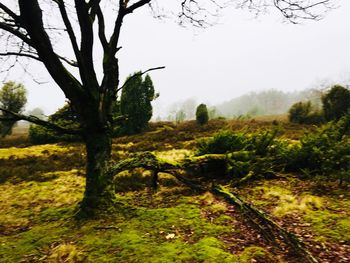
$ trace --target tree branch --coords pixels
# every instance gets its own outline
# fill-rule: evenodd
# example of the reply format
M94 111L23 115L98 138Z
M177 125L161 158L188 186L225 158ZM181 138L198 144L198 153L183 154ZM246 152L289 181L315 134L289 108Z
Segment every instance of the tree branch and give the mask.
M72 26L67 13L64 2L63 0L59 0L61 1L57 1L61 15L63 21L67 30L67 32L71 42L75 56L78 62L78 65L81 58L81 56L80 51L78 46L76 37ZM66 60L63 61L67 62Z
M108 48L108 42L105 33L105 26L104 17L101 9L99 5L96 8L96 12L98 20L98 33L101 44L105 52L107 52Z
M117 92L123 89L127 84L128 83L133 79L139 76L141 76L151 71L159 70L164 69L165 69L165 66L161 66L159 67L151 68L143 72L140 72L135 74L125 81L125 82L121 87L117 89Z
M79 67L78 63L76 61L68 59L68 58L58 55L57 55L61 60L65 62L69 65L75 67Z
M139 8L151 2L151 0L141 0L137 2L126 8L126 14L132 13L132 12L138 8Z
M4 117L0 115L0 121L16 121L23 120L39 125L63 134L77 135L81 135L82 133L80 130L68 129L55 124L47 121L42 120L34 116L29 115L29 116L18 113L13 112L3 108L0 108L0 110L10 116Z
M27 44L32 47L34 47L34 44L31 39L27 37L24 33L20 32L19 29L16 29L9 25L3 22L0 22L0 29L2 29L8 32L17 37Z
M20 18L19 20L19 16L14 13L11 9L4 5L5 4L0 3L0 9L1 9L7 14L11 17L17 22L19 22Z
M94 37L93 26L93 22L89 14L89 5L83 0L75 0L75 6L77 14L80 27L81 35L81 43L80 47L81 59L82 63L77 62L81 65L79 68L81 72L81 78L85 87L89 89L93 96L97 96L98 88L99 87L96 75L94 68L93 57L93 43Z
M44 28L42 11L38 2L38 0L19 0L20 13L26 30L40 58L43 62L48 71L57 84L58 84L68 98L72 101L78 102L81 98L84 91L80 83L63 65L60 58L54 51L50 38Z
M22 57L26 57L37 60L38 61L42 62L42 60L38 57L34 55L25 53L15 52L7 52L3 53L0 53L0 56L13 56Z

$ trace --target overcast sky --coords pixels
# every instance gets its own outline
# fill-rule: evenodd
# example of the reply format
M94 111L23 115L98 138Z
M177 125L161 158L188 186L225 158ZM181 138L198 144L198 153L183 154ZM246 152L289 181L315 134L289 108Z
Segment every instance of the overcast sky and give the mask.
M158 109L179 100L194 97L200 102L219 103L251 91L258 91L266 89L277 89L285 91L299 90L313 86L325 79L337 81L350 78L350 0L339 0L341 7L328 13L325 19L317 22L307 21L300 25L285 24L278 14L262 15L256 19L246 11L227 9L222 15L219 24L204 30L180 27L172 19L160 20L154 19L147 9L140 10L126 18L123 27L121 42L120 61L121 81L132 72L158 66L166 66L165 70L150 73L156 89L160 94L157 104ZM41 106L48 115L64 104L64 95L41 68L29 67L34 76L40 76L40 80L49 81L41 86L32 81L30 76L18 76L17 72L12 73L10 78L24 83L29 91L28 109Z

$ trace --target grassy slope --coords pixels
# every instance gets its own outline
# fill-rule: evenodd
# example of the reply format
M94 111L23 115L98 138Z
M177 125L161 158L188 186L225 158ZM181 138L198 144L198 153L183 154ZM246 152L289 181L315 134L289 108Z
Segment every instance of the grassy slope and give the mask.
M22 148L0 148L0 262L37 262L41 261L56 262L281 262L281 256L259 240L259 236L250 229L243 228L232 209L209 194L193 193L170 177L161 175L161 189L155 193L147 187L150 179L147 172L136 170L132 174L124 173L116 177L120 212L112 216L86 221L77 221L73 218L77 204L81 199L84 186L83 170L84 166L84 149L80 144L62 145L55 144ZM309 241L320 251L326 246L342 248L345 253L326 252L336 258L331 262L340 262L349 250L349 197L348 190L325 191L329 194L314 193L315 185L295 178L284 181L261 182L241 188L241 193L255 203L273 214L277 220ZM193 139L209 135L226 125L233 129L240 129L249 123L251 129L271 126L270 122L227 122L217 121L204 128L191 123L182 124L177 127L170 124L155 127L146 134L120 138L114 140L113 154L115 159L123 158L131 152L141 150L154 150L160 157L172 160L192 154ZM294 126L285 125L285 137L298 138L302 129ZM291 222L297 222L293 228Z

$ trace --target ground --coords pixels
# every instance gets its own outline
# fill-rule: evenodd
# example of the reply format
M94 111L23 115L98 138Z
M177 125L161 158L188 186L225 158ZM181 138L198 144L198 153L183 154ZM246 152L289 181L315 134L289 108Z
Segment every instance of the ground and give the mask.
M151 183L150 172L139 169L117 175L115 179L118 212L88 220L78 220L74 217L78 203L82 198L84 186L84 148L80 143L30 146L26 139L15 137L3 142L0 153L0 262L297 262L294 257L266 242L258 231L251 227L237 208L209 192L197 192L182 184L169 175L160 174L160 188L156 191L150 187ZM322 262L350 262L350 194L348 186L339 187L338 182L320 178L316 180L304 179L298 175L283 174L279 178L250 183L229 190L237 192L245 199L266 212L284 228L294 233L306 243L308 249ZM207 126L199 127L193 122L176 125L169 123L153 124L148 132L138 135L113 139L113 159L118 160L127 157L130 153L147 150L166 160L175 161L194 154L195 140L201 137L206 137L223 128L255 130L275 126L276 122L256 120L227 122L222 120L210 122ZM313 130L312 126L298 126L277 122L285 129L281 135L294 140L299 138L304 130Z

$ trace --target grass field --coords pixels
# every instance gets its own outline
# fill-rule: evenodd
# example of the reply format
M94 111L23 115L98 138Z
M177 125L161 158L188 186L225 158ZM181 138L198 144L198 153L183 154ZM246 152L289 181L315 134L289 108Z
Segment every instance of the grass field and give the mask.
M119 174L115 177L118 213L89 220L75 220L76 207L82 198L84 187L85 152L83 145L77 143L30 146L24 127L2 142L0 152L0 262L299 262L294 257L266 242L257 231L248 225L244 217L236 208L208 192L195 192L167 174L160 174L160 187L158 191L152 190L150 173L141 169ZM339 187L337 182L324 178L313 180L303 179L296 174L285 174L277 179L256 181L231 190L238 191L243 197L272 216L280 225L296 234L307 244L307 248L322 262L350 262L350 190L348 185ZM200 127L194 122L187 122L176 125L169 123L153 123L148 131L138 135L115 138L113 142L113 158L117 161L139 151L151 151L163 159L175 161L194 154L197 139L209 136L222 129L254 131L280 126L280 136L297 141L305 131L312 131L315 127L294 125L273 118L262 120L211 121L207 126Z

